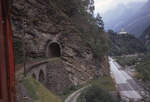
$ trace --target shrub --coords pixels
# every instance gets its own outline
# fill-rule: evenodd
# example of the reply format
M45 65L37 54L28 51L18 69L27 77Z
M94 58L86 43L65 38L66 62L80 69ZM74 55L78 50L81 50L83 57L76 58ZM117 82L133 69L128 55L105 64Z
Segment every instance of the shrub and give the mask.
M150 64L150 54L147 54L140 63L136 65L136 70L137 70L140 77L145 81L150 81L150 66L149 68Z
M85 91L81 94L81 98L82 100L86 100L86 102L119 102L119 100L118 99L114 99L108 92L102 89L98 86L97 85L93 85L90 87Z
M130 66L135 65L138 61L139 63L138 58L138 56L131 56L127 57L129 56L125 56L123 57L116 57L118 63L123 66L127 66L125 65Z
M68 88L64 89L63 94L63 95L67 95L76 90L79 89L80 86L77 86L73 85Z

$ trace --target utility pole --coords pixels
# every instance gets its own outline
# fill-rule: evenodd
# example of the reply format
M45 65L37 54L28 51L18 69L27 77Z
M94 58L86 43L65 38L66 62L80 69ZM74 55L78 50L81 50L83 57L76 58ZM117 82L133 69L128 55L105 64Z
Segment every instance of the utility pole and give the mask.
M24 31L22 39L23 47L23 51L24 65L24 77L26 77L26 63L27 59L26 50L26 40L25 35L26 37L26 32L27 22L25 17L24 22Z

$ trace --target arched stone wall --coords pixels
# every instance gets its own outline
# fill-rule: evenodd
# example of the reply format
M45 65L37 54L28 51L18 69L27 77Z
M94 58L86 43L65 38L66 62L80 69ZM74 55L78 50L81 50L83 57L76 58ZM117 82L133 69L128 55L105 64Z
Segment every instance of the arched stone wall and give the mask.
M45 84L45 83L47 79L47 74L46 70L47 66L47 62L40 62L42 63L35 64L30 67L28 71L27 71L29 75L33 77L34 79L39 81L44 84Z
M39 75L39 81L42 83L44 83L46 78L45 77L43 70L40 70Z
M59 43L55 42L52 42L48 44L47 47L47 52L46 50L47 57L51 58L60 57L61 55L61 48Z

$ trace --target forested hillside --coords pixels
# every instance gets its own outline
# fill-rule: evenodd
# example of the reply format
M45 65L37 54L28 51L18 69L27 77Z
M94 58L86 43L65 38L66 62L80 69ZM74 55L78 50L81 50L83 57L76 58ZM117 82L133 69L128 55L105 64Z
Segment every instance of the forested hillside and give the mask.
M109 55L114 56L126 55L130 54L143 53L146 51L146 46L145 48L144 42L143 44L140 40L133 36L128 34L123 34L123 35L115 33L116 32L110 31L108 32L111 44L111 48L109 52Z

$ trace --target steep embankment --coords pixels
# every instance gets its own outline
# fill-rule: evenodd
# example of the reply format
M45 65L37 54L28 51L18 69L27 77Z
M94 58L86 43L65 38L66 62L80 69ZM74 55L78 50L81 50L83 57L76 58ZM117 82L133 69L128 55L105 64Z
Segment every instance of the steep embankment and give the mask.
M127 55L128 54L142 53L146 51L146 49L143 43L138 39L133 36L129 35L130 34L125 34L123 35L117 34L114 32L107 32L109 33L109 37L111 42L111 48L109 54L113 56Z
M18 85L18 86L17 90L21 90L24 96L20 97L20 100L18 97L17 100L19 102L63 102L58 98L60 97L58 97L44 87L42 84L31 77L28 76L28 77L24 79L22 85ZM17 96L21 96L21 94L17 94Z

